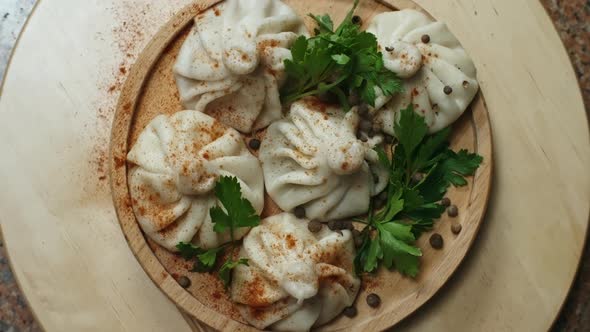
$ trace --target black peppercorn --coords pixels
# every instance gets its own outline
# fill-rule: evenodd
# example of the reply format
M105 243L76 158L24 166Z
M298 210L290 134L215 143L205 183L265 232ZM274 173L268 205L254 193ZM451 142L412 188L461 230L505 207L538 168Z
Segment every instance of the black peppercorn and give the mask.
M443 246L444 241L441 235L437 233L433 233L435 234L432 234L429 240L431 246L435 249L441 249Z
M366 299L368 305L373 308L377 308L380 305L381 301L380 297L376 294L374 293L372 293L368 295Z
M254 150L258 150L260 148L261 142L259 139L254 138L249 141L249 147Z
M315 233L319 232L322 228L322 223L316 220L313 220L308 223L308 230L313 233Z
M191 283L190 279L189 278L185 276L180 276L177 281L181 287L186 288L190 287Z
M462 225L458 223L453 223L451 227L451 230L453 234L458 234L460 233L462 229Z
M343 310L343 314L347 317L352 318L356 316L357 314L357 309L355 307L349 306L351 307L347 307Z
M453 91L453 89L449 86L445 86L443 90L443 91L446 95L450 95Z
M457 217L458 215L458 209L456 205L450 205L447 212L450 217Z
M302 206L297 206L294 210L294 214L298 219L302 219L306 217L306 212L304 207Z
M424 35L422 35L421 40L424 44L426 44L430 42L430 36L426 34Z
M333 220L332 220L328 222L328 228L333 231L338 230L338 222Z

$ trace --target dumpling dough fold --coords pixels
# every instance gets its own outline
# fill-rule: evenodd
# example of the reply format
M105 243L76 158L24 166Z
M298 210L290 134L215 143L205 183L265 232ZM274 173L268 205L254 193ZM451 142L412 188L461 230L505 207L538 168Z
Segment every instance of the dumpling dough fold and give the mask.
M135 165L129 172L129 188L134 212L141 227L148 236L162 246L173 251L179 242L192 242L205 248L212 248L230 240L230 233L215 233L208 209L219 203L214 194L215 183L219 176L235 176L241 185L243 196L251 202L257 213L261 213L264 203L264 187L260 162L247 149L240 135L236 130L226 127L206 114L195 111L182 111L170 116L160 115L153 119L141 133L127 157L128 161ZM242 238L249 229L242 228L233 232L236 238Z
M323 221L351 217L367 212L371 195L378 194L386 186L388 173L381 168L371 142L363 142L355 137L359 120L356 108L346 113L340 109L320 103L313 99L307 99L293 103L286 119L274 122L268 129L261 146L259 155L263 168L266 188L270 196L283 211L291 211L296 207L301 205L305 208L307 217Z
M283 213L265 219L244 238L240 256L249 259L249 266L241 265L234 270L231 292L231 299L238 303L238 308L244 319L257 328L262 329L269 327L272 331L307 331L313 326L317 326L327 323L340 313L346 307L352 305L360 288L360 281L353 273L353 262L355 254L351 231L345 230L340 234L325 227L318 233L311 233L307 228L307 221L298 219L290 213Z
M180 50L174 69L177 85L181 100L186 108L205 112L231 127L245 133L266 127L273 121L282 117L279 89L284 80L284 60L292 57L289 48L298 36L306 33L303 23L292 9L278 0L227 0L196 17L194 26Z
M416 112L424 117L431 133L436 132L448 126L459 118L469 105L479 90L474 63L456 38L448 29L444 23L434 21L423 13L410 9L384 13L375 16L366 30L376 35L382 52L385 66L404 80L404 92L395 96L384 106L379 114L379 119L386 133L394 135L394 124L399 111L413 104Z

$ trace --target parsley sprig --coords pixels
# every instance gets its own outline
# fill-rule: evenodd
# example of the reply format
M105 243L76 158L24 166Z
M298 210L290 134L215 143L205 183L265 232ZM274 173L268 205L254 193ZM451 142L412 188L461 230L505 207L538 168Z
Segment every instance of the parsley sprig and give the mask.
M331 95L337 98L342 107L346 110L350 110L349 96L353 94L359 97L361 101L375 107L376 95L376 88L380 88L384 95L389 96L402 90L401 81L395 74L384 67L382 55L379 51L376 37L372 34L361 30L359 26L352 21L353 14L358 4L356 0L352 8L338 27L334 31L334 25L329 15L310 15L318 24L313 37L309 38L302 36L297 39L291 47L292 59L285 60L286 83L281 91L281 99L284 104L288 104L304 97L316 95Z
M214 225L214 231L220 233L230 230L231 241L216 248L206 249L201 248L189 243L180 242L176 247L183 258L187 260L195 259L195 263L192 270L194 272L211 272L218 265L218 261L225 253L230 251L239 245L239 242L234 239L234 232L237 228L244 227L254 227L259 225L260 219L252 205L248 200L242 197L240 184L235 177L222 176L216 183L215 190L216 197L224 207L215 206L210 209L210 216ZM234 261L230 254L229 256L221 266L219 270L219 277L227 289L231 281L231 270L240 265L248 265L248 259L242 258Z
M483 160L481 156L462 150L457 153L449 149L448 142L451 129L447 128L433 135L428 135L428 128L423 117L415 113L412 104L406 109L401 111L399 119L394 128L398 143L392 152L392 160L388 158L387 153L381 148L376 149L381 164L390 170L390 181L387 187L387 204L377 212L371 205L367 220L362 222L368 224L361 233L363 241L355 259L355 266L357 273L372 272L381 264L389 269L395 267L399 272L415 278L419 271L419 262L423 252L413 244L422 233L431 229L435 219L439 219L446 208L438 203L444 196L450 185L463 186L467 184L466 176L473 175ZM416 183L412 181L416 173L423 173L422 179Z

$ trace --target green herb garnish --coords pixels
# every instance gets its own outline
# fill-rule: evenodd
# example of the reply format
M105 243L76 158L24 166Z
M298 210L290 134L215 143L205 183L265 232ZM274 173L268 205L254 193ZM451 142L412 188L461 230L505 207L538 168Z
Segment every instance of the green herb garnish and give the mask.
M229 259L224 263L220 269L219 274L220 279L223 281L225 288L229 287L231 280L231 271L239 265L244 265L248 266L248 260L244 258L241 258L236 261Z
M215 206L210 209L210 215L214 224L214 232L224 232L229 228L233 239L233 230L240 227L254 227L259 225L260 219L252 205L249 201L241 196L241 187L236 177L230 177L222 176L216 184L215 191L216 196L227 212L225 212L220 206Z
M428 135L428 128L423 117L415 113L412 105L400 112L399 120L394 127L397 141L391 162L382 148L376 149L381 164L390 170L390 181L387 188L387 202L384 208L377 211L371 206L365 228L361 234L363 241L355 259L356 273L373 272L382 264L389 269L394 267L400 272L414 278L419 271L419 263L422 251L413 244L422 233L431 229L435 219L439 219L446 208L438 203L444 196L450 185L463 186L467 184L466 176L473 175L483 160L481 156L462 150L456 153L448 148L448 140L451 130L447 128L433 135ZM424 174L417 184L412 180L417 173Z
M218 262L218 258L228 249L234 248L239 245L239 241L234 240L233 232L238 228L259 226L260 218L256 213L251 203L246 199L242 197L240 184L236 177L231 177L223 176L216 182L215 191L216 197L224 207L215 206L210 209L210 214L214 227L214 231L219 233L224 232L229 229L232 241L216 248L204 249L195 246L189 243L179 243L176 247L183 258L187 260L196 259L192 272L209 272L214 269ZM222 265L219 271L219 277L227 289L231 281L231 270L241 264L248 265L248 259L241 258L234 262L230 256Z
M281 91L282 103L287 104L308 96L331 95L337 98L342 107L346 110L350 110L349 96L353 94L359 97L361 101L371 106L375 106L377 87L386 97L402 91L401 81L395 74L384 67L382 55L379 51L376 37L372 34L361 30L359 26L352 21L353 14L358 4L356 0L352 8L339 26L334 31L334 25L329 15L310 15L318 24L313 37L309 38L302 36L297 39L291 47L292 59L285 60L285 71L287 75L287 82Z

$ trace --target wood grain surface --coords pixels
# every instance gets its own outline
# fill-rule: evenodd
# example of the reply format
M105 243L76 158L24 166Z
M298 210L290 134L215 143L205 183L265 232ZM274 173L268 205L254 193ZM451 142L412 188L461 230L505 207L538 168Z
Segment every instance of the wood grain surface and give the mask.
M131 248L150 277L174 302L191 316L196 328L203 328L199 320L217 329L228 331L249 328L233 305L220 281L213 275L205 273L190 273L191 265L172 253L145 238L134 216L127 181L127 170L124 160L139 135L152 119L161 114L172 114L182 109L172 70L179 50L193 24L191 19L207 6L196 7L191 5L181 11L159 31L148 46L140 55L123 88L115 116L111 146L111 183L115 206L122 228ZM435 226L433 231L443 235L446 240L444 250L433 250L428 243L429 232L417 241L423 252L421 271L416 280L383 270L374 277L366 277L356 305L359 313L354 319L340 317L320 329L326 331L349 330L382 330L392 326L416 310L435 294L457 268L473 242L482 222L490 191L492 167L493 163L490 124L483 97L479 96L474 102L472 108L455 124L451 142L454 150L465 149L478 152L485 160L468 186L450 190L448 195L461 212L460 217L452 218L445 215ZM335 21L339 22L350 9L350 1L338 0L329 2L285 0L303 17L309 12L320 13L329 12ZM363 1L356 12L366 25L375 14L392 9L376 1ZM364 300L369 293L376 293L386 300L378 310L370 308ZM191 286L184 291L174 280L183 275L191 279ZM461 235L453 235L450 229L452 219L463 225ZM305 22L310 30L314 27L313 19L307 18ZM280 212L279 208L272 209L264 208L272 214ZM405 4L396 4L396 8L407 8ZM274 205L268 198L266 205Z
M102 94L101 76L106 72L118 71L122 62L137 55L134 50L128 53L112 46L118 42L111 31L120 24L110 10L126 5L145 11L151 16L150 24L140 32L147 37L139 50L167 19L189 1L153 2L149 1L103 2L97 3L68 0L43 0L30 22L9 69L0 103L0 149L7 158L0 158L0 173L4 189L0 194L0 220L16 275L42 325L49 331L76 330L164 330L189 331L190 326L145 275L129 251L116 221L108 189L94 164L96 147L107 140L102 124L112 118L112 113L100 120L96 105L117 99L116 94ZM417 313L398 327L402 330L462 330L466 331L547 330L559 310L576 270L587 226L590 195L588 130L580 94L566 54L545 12L536 0L480 2L461 0L445 2L425 0L418 2L436 17L447 22L475 60L492 121L496 149L495 180L489 211L478 240L458 272L437 296ZM39 58L38 48L43 48L43 59Z

